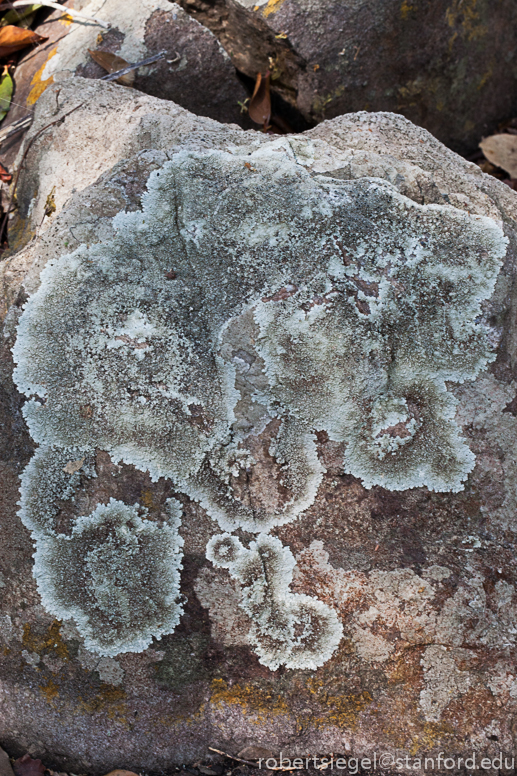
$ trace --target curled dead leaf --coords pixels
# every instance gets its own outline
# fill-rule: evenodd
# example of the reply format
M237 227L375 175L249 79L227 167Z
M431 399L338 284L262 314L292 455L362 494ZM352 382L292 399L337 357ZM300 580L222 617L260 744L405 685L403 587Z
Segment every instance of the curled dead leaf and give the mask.
M127 67L130 65L126 60L110 52L88 50L88 52L94 61L109 73L114 73ZM135 79L135 70L119 77L116 82L129 87L132 87Z
M482 151L487 160L496 166L501 168L510 174L511 178L517 178L517 136L512 134L500 134L487 137L479 144Z
M48 38L40 35L34 31L11 25L0 28L0 57L5 57L30 45L35 45L47 40Z
M264 130L267 129L271 116L270 79L270 72L266 71L264 75L258 73L254 90L248 108L248 113L250 117L255 123L263 125Z

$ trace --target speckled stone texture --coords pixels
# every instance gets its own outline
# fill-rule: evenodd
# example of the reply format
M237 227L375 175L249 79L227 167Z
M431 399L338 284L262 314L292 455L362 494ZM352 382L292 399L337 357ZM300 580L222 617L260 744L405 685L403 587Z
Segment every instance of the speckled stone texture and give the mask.
M298 108L308 121L321 121L352 111L395 111L423 127L459 153L473 152L482 135L490 134L503 118L511 118L517 109L515 83L515 61L517 10L512 0L495 3L488 0L384 0L239 0L181 0L180 5L214 32L241 71L251 76L269 69L273 77L273 89ZM498 56L495 49L505 53Z
M122 210L139 212L150 173L161 169L179 148L200 153L214 148L246 161L247 153L267 152L279 140L196 117L173 104L118 87L85 80L50 86L39 102L31 135L81 102L82 106L35 141L28 155L19 186L19 214L11 228L14 251L1 264L3 335L1 340L0 609L0 744L13 756L29 751L50 766L70 771L104 773L115 767L156 771L206 756L209 745L235 754L250 743L289 755L340 753L368 757L375 751L413 757L445 751L452 756L514 754L517 734L517 571L515 559L517 491L516 438L516 298L514 281L517 220L516 195L400 116L386 113L354 113L323 123L308 133L285 139L302 169L329 182L380 179L418 205L451 206L472 216L488 216L502 227L510 243L492 296L482 307L497 358L473 381L446 384L458 401L455 420L476 460L462 491L437 493L421 486L404 491L362 486L361 480L343 472L343 446L320 430L314 444L324 473L313 503L293 521L269 531L283 546L287 566L295 558L289 593L316 599L337 613L344 635L330 658L318 668L270 670L256 655L254 609L242 606L244 585L237 574L206 559L207 542L222 529L185 490L96 449L92 457L96 476L80 480L74 503L62 500L56 506L61 527L113 498L158 520L168 498L182 504L183 565L181 579L183 614L174 632L152 642L145 651L102 656L86 648L74 619L59 621L43 608L33 575L33 543L18 514L20 476L36 450L21 413L24 400L13 385L11 349L24 302L38 289L42 267L82 245L91 246L114 239L113 217ZM257 436L247 488L258 498L272 499L271 478L275 473L268 436ZM43 218L46 199L55 184L56 213ZM243 547L255 539L252 533L238 532ZM80 572L71 564L69 577Z

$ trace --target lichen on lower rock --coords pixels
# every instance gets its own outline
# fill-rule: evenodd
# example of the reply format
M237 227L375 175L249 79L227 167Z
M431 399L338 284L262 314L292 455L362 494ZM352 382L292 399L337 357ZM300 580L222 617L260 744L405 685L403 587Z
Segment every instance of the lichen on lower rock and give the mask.
M182 610L179 595L182 538L178 534L182 505L170 498L167 505L168 512L162 525L145 520L145 511L112 499L107 505L99 505L91 514L77 518L70 536L46 534L38 537L34 571L43 605L49 612L62 619L73 618L87 648L107 657L128 651L141 652L151 643L152 638L173 631L179 621Z
M215 565L228 569L240 586L242 599L241 605L245 613L251 618L253 625L249 638L259 656L260 662L275 671L281 664L289 668L314 669L326 662L336 649L342 637L343 629L335 611L318 599L305 595L292 593L289 589L296 563L291 551L276 538L265 534L260 534L247 550L237 538L229 534L214 535L207 548L207 556Z
M316 452L317 431L344 447L343 468L369 488L376 484L395 491L424 486L437 491L460 491L475 461L455 422L456 401L447 386L475 378L493 358L480 303L492 295L507 241L496 222L446 206L415 204L382 179L339 180L311 173L295 160L289 141L277 140L251 152L177 150L164 166L150 175L140 211L121 212L113 219L115 237L49 262L20 319L14 351L16 384L28 399L23 409L32 437L41 447L23 476L22 518L38 540L36 574L45 606L57 616L74 616L87 640L87 647L111 656L124 649L143 649L153 635L171 632L179 619L177 550L180 546L176 528L151 526L132 506L112 502L77 520L69 535L59 535L53 499L70 499L78 476L68 482L61 472L67 461L90 457L96 448L149 474L154 482L163 477L201 504L226 532L241 529L260 535L249 549L234 539L235 558L227 567L244 589L243 608L255 623L254 645L262 661L269 666L312 667L327 659L336 647L341 627L331 609L318 600L288 592L293 556L266 532L295 519L314 502L324 470ZM139 586L129 559L142 557L145 575L156 576L157 590ZM62 570L78 558L84 583L81 588ZM105 577L110 564L125 582L113 592ZM263 582L266 547L274 582ZM106 614L112 604L117 612L115 626ZM258 488L252 483L255 470L260 472ZM88 541L100 543L86 553ZM111 548L120 542L120 558Z

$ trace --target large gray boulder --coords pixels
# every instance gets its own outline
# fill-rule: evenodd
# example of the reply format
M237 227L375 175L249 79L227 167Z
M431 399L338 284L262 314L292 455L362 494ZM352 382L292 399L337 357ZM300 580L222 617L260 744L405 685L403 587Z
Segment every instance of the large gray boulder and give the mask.
M353 111L394 111L425 128L458 153L469 153L476 148L482 135L490 134L501 120L512 118L517 112L516 74L517 8L512 0L435 0L429 3L413 0L243 0L180 0L180 4L192 15L213 31L230 55L238 69L252 77L258 72L272 71L272 89L298 109L308 121L316 122Z
M76 78L48 88L38 104L31 137L55 120L29 150L18 192L19 213L11 228L19 249L3 262L2 437L1 486L0 743L13 755L28 750L54 767L105 772L113 766L157 770L208 756L208 745L234 754L250 743L292 755L401 756L414 759L446 751L452 757L513 755L517 728L515 516L517 500L515 378L515 194L399 115L362 113L336 118L303 135L276 138L195 117L173 104L111 85ZM55 213L46 206L55 181Z

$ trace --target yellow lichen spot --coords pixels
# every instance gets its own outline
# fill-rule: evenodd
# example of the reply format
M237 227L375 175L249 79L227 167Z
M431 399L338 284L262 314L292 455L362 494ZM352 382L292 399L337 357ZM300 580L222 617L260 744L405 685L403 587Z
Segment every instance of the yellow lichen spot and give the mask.
M311 725L318 727L336 726L340 729L345 729L349 730L354 728L362 711L373 702L372 696L366 691L351 695L330 695L321 680L309 679L306 686L309 692L316 697L317 702L326 708L326 712L322 717L311 718Z
M51 702L53 699L59 695L59 691L58 687L50 677L45 685L39 685L40 689L42 693L46 698L47 702Z
M268 0L268 1L262 13L264 17L268 17L272 14L277 12L285 0Z
M493 73L493 65L491 64L488 70L483 74L477 87L478 90L481 90L492 77Z
M240 705L244 713L252 713L258 715L260 719L265 719L269 716L288 713L289 709L285 700L280 694L275 694L269 690L260 688L254 685L247 685L241 686L237 684L230 686L222 679L213 679L211 686L211 692L210 703L214 705Z
M325 110L329 104L344 93L345 89L344 85L340 85L337 89L327 95L317 96L313 104L313 109L316 114L323 115Z
M54 656L65 660L69 660L69 651L60 634L61 621L55 620L43 636L38 636L32 633L31 625L28 623L24 624L22 641L23 645L26 649L39 655L46 653L53 653Z
M102 682L100 688L95 696L86 700L80 698L80 711L89 715L96 714L104 712L112 720L126 727L129 725L127 718L126 692L122 689Z
M155 505L153 497L153 494L151 490L147 488L142 490L141 495L141 502L144 507L150 510L154 509Z
M27 98L27 106L32 105L36 102L46 89L49 86L53 83L53 75L42 81L41 78L48 62L57 52L57 47L49 53L46 61L44 63L38 70L33 77L31 84L32 88Z
M477 9L477 0L455 0L446 12L446 20L450 27L460 27L461 33L469 42L487 34L487 29L480 20L480 15Z
M400 10L401 17L404 21L406 19L411 11L414 10L414 6L409 3L408 0L403 0Z
M410 748L410 755L414 756L421 752L429 752L438 747L447 743L447 739L454 735L455 732L453 727L442 723L432 722L425 722L423 728L422 733L413 738Z

